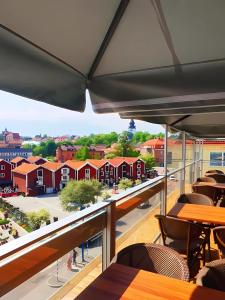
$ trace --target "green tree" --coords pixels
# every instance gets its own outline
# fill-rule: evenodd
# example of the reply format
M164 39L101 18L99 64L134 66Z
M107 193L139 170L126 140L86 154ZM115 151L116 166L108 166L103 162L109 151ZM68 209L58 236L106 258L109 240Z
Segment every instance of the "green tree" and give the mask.
M135 157L139 156L140 152L135 150L133 145L131 141L130 141L128 137L128 133L129 132L125 131L119 136L118 143L118 144L115 150L114 154L117 156L131 157Z
M53 140L50 140L46 142L44 146L45 148L46 146L46 151L47 155L45 156L55 156L56 152L57 145L56 144Z
M121 179L118 186L120 189L126 190L128 188L132 187L133 184L131 180L127 178L123 179Z
M87 146L83 146L85 147L81 147L76 153L75 157L77 160L84 161L89 158L89 151Z
M150 154L143 154L145 155L141 155L139 158L143 160L145 163L146 168L148 168L150 170L154 167L156 166L156 162L154 157Z
M127 156L127 152L130 146L130 142L128 137L128 133L129 132L125 131L121 133L118 140L118 149L121 153L120 152L121 156Z
M108 152L105 156L106 159L111 159L116 157L117 155L115 153L111 152L109 154Z
M48 211L44 209L40 209L39 211L32 211L27 213L26 215L29 223L32 228L35 229L39 228L43 223L50 219L50 215Z
M101 195L103 199L103 200L107 200L107 199L111 198L111 196L109 190L104 190Z
M135 185L138 185L142 183L143 182L139 179L136 179L135 181Z
M50 215L48 211L47 210L42 208L42 210L41 208L38 212L38 217L41 222L42 223L43 223L49 220L50 219Z
M100 195L101 191L101 184L95 180L83 180L79 181L70 181L66 186L61 192L60 195L60 199L62 207L67 211L73 211L86 204L93 203L97 202L96 201L96 197Z
M110 132L112 133L100 134L92 134L88 136L84 136L79 138L75 143L77 145L87 146L100 144L104 144L107 146L105 147L110 147L112 143L116 143L118 140L118 134L115 132Z

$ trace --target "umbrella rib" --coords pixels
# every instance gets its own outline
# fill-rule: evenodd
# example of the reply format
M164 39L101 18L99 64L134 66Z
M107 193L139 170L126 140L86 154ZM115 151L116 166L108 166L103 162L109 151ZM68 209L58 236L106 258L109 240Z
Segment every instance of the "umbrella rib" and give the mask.
M170 124L169 125L169 126L173 126L182 121L185 119L186 119L192 115L186 115L180 118L174 122Z
M128 5L130 0L121 0L121 1L117 10L114 16L107 32L103 40L96 56L92 64L89 72L87 77L88 77L89 80L91 80L103 56L108 46L119 23Z

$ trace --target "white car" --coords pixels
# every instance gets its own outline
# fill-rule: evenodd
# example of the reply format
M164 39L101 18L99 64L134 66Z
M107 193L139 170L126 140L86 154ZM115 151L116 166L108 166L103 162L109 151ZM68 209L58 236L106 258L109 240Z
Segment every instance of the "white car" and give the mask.
M177 181L177 179L175 175L172 175L168 178L172 181Z

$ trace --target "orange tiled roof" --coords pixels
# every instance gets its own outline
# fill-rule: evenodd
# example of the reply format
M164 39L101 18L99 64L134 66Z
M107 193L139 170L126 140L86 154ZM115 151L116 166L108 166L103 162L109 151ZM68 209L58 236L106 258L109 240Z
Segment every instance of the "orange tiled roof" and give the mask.
M28 163L28 161L26 158L22 157L18 157L20 156L16 157L10 161L12 162L10 163L17 163L21 161L22 160L26 160Z
M157 138L155 139L151 139L142 144L142 146L146 147L147 145L148 147L151 146L155 148L159 146L164 146L164 139Z
M86 162L88 162L98 168L102 167L107 161L108 160L102 159L103 160L99 159L101 160L93 159L87 159Z
M57 170L62 166L64 165L62 163L54 162L53 162L48 161L46 162L41 166L51 171L55 171Z
M134 163L138 160L140 159L137 157L124 157L125 162L127 162L129 164Z
M73 169L78 169L83 166L88 162L84 161L80 161L72 160L68 160L63 164L67 165Z
M38 161L40 159L44 159L42 157L38 156L30 156L30 158L29 156L27 160L32 163L34 163Z
M114 158L106 160L111 164L116 167L122 164L125 160L123 157L116 157Z
M34 170L39 168L41 166L33 165L35 164L22 163L21 165L12 170L15 173L19 173L25 175L33 171Z

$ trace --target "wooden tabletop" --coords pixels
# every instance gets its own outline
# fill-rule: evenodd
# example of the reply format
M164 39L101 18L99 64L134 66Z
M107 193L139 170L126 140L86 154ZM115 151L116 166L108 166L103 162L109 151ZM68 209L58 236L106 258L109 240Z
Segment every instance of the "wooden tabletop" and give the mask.
M168 214L170 216L175 217L186 220L202 222L213 223L219 225L225 225L225 208L221 207L211 206L202 205L190 204L176 203L173 208L172 208Z
M143 300L147 299L154 300L225 300L225 293L219 291L198 286L194 284L175 279L174 279L157 274L124 266L117 264L113 264L105 271L76 298L80 300L109 300L124 299L129 300L133 299L138 300Z

